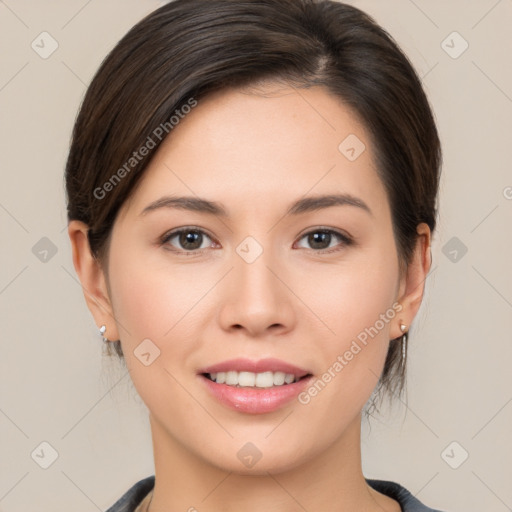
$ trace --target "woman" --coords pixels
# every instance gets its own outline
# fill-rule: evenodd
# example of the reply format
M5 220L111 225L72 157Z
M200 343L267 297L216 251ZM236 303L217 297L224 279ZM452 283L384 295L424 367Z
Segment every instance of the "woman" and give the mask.
M335 511L431 511L397 482L365 479L361 466L360 427L365 406L403 391L408 331L422 301L425 280L431 265L430 241L435 228L441 149L431 109L415 71L391 37L361 10L338 2L306 0L177 0L158 9L133 27L106 58L90 85L76 121L66 171L69 232L75 268L83 286L86 301L105 341L124 359L136 388L149 410L156 474L138 482L108 511L328 510Z

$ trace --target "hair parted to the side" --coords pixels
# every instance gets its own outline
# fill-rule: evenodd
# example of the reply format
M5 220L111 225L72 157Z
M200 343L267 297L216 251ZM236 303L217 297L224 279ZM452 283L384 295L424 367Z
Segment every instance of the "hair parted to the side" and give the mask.
M269 80L281 81L298 88L322 85L352 110L370 134L379 174L387 193L391 208L394 234L402 273L406 269L417 239L416 226L424 221L434 232L437 215L437 197L441 160L441 148L434 117L420 80L409 61L389 34L364 12L350 5L328 0L175 0L157 9L134 26L106 57L88 88L75 123L65 174L68 220L81 220L89 226L88 237L91 251L106 270L110 235L119 209L134 191L150 161L170 129L160 138L154 135L159 126L169 127L169 119L192 101L200 102L209 93L225 88L250 85ZM399 395L404 388L405 374L401 337L391 342L377 390ZM134 152L148 144L148 136L152 141L151 149L134 158ZM113 186L105 187L115 173L122 176ZM121 344L113 341L116 352L122 357Z

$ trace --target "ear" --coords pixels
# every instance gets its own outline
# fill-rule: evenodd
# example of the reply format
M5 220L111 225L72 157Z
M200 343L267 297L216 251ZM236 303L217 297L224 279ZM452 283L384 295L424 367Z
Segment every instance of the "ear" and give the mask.
M68 234L71 242L74 267L79 278L87 305L93 316L98 329L103 325L107 326L104 337L112 341L120 339L113 313L112 305L109 294L105 273L99 262L94 256L91 251L87 235L89 228L84 222L73 220L68 223Z
M425 223L421 223L417 227L418 236L414 252L409 265L403 276L401 277L397 301L401 304L403 308L397 316L398 321L392 328L390 333L391 339L399 338L403 333L400 329L400 324L405 324L406 327L405 332L409 330L410 326L420 307L424 292L425 282L432 263L431 244L431 234L429 226Z

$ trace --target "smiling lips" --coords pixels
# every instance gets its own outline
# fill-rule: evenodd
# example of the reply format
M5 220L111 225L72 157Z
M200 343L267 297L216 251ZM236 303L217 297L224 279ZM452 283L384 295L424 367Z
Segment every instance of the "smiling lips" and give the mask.
M200 370L199 373L207 375L210 379L220 384L224 383L228 385L253 386L264 388L276 385L290 384L310 374L308 371L277 359L270 358L254 361L239 358L226 361L208 367Z
M207 374L211 380L219 384L224 384L233 386L266 388L288 384L290 384L299 380L293 373L275 372L268 371L266 372L258 373L243 371L239 372L235 371L228 371L226 372L215 372Z
M208 389L221 403L237 411L256 414L271 412L286 404L298 394L312 377L311 373L303 369L276 359L265 359L258 361L253 361L246 359L234 359L201 369L198 373Z

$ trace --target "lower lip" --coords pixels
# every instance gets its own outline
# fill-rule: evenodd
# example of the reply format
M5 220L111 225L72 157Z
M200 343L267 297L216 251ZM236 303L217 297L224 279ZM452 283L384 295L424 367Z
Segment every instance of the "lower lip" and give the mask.
M296 397L308 384L313 376L306 377L294 383L268 388L240 387L231 386L214 382L203 375L198 375L202 380L210 392L222 403L230 408L240 412L255 414L260 414L272 412L284 406Z

